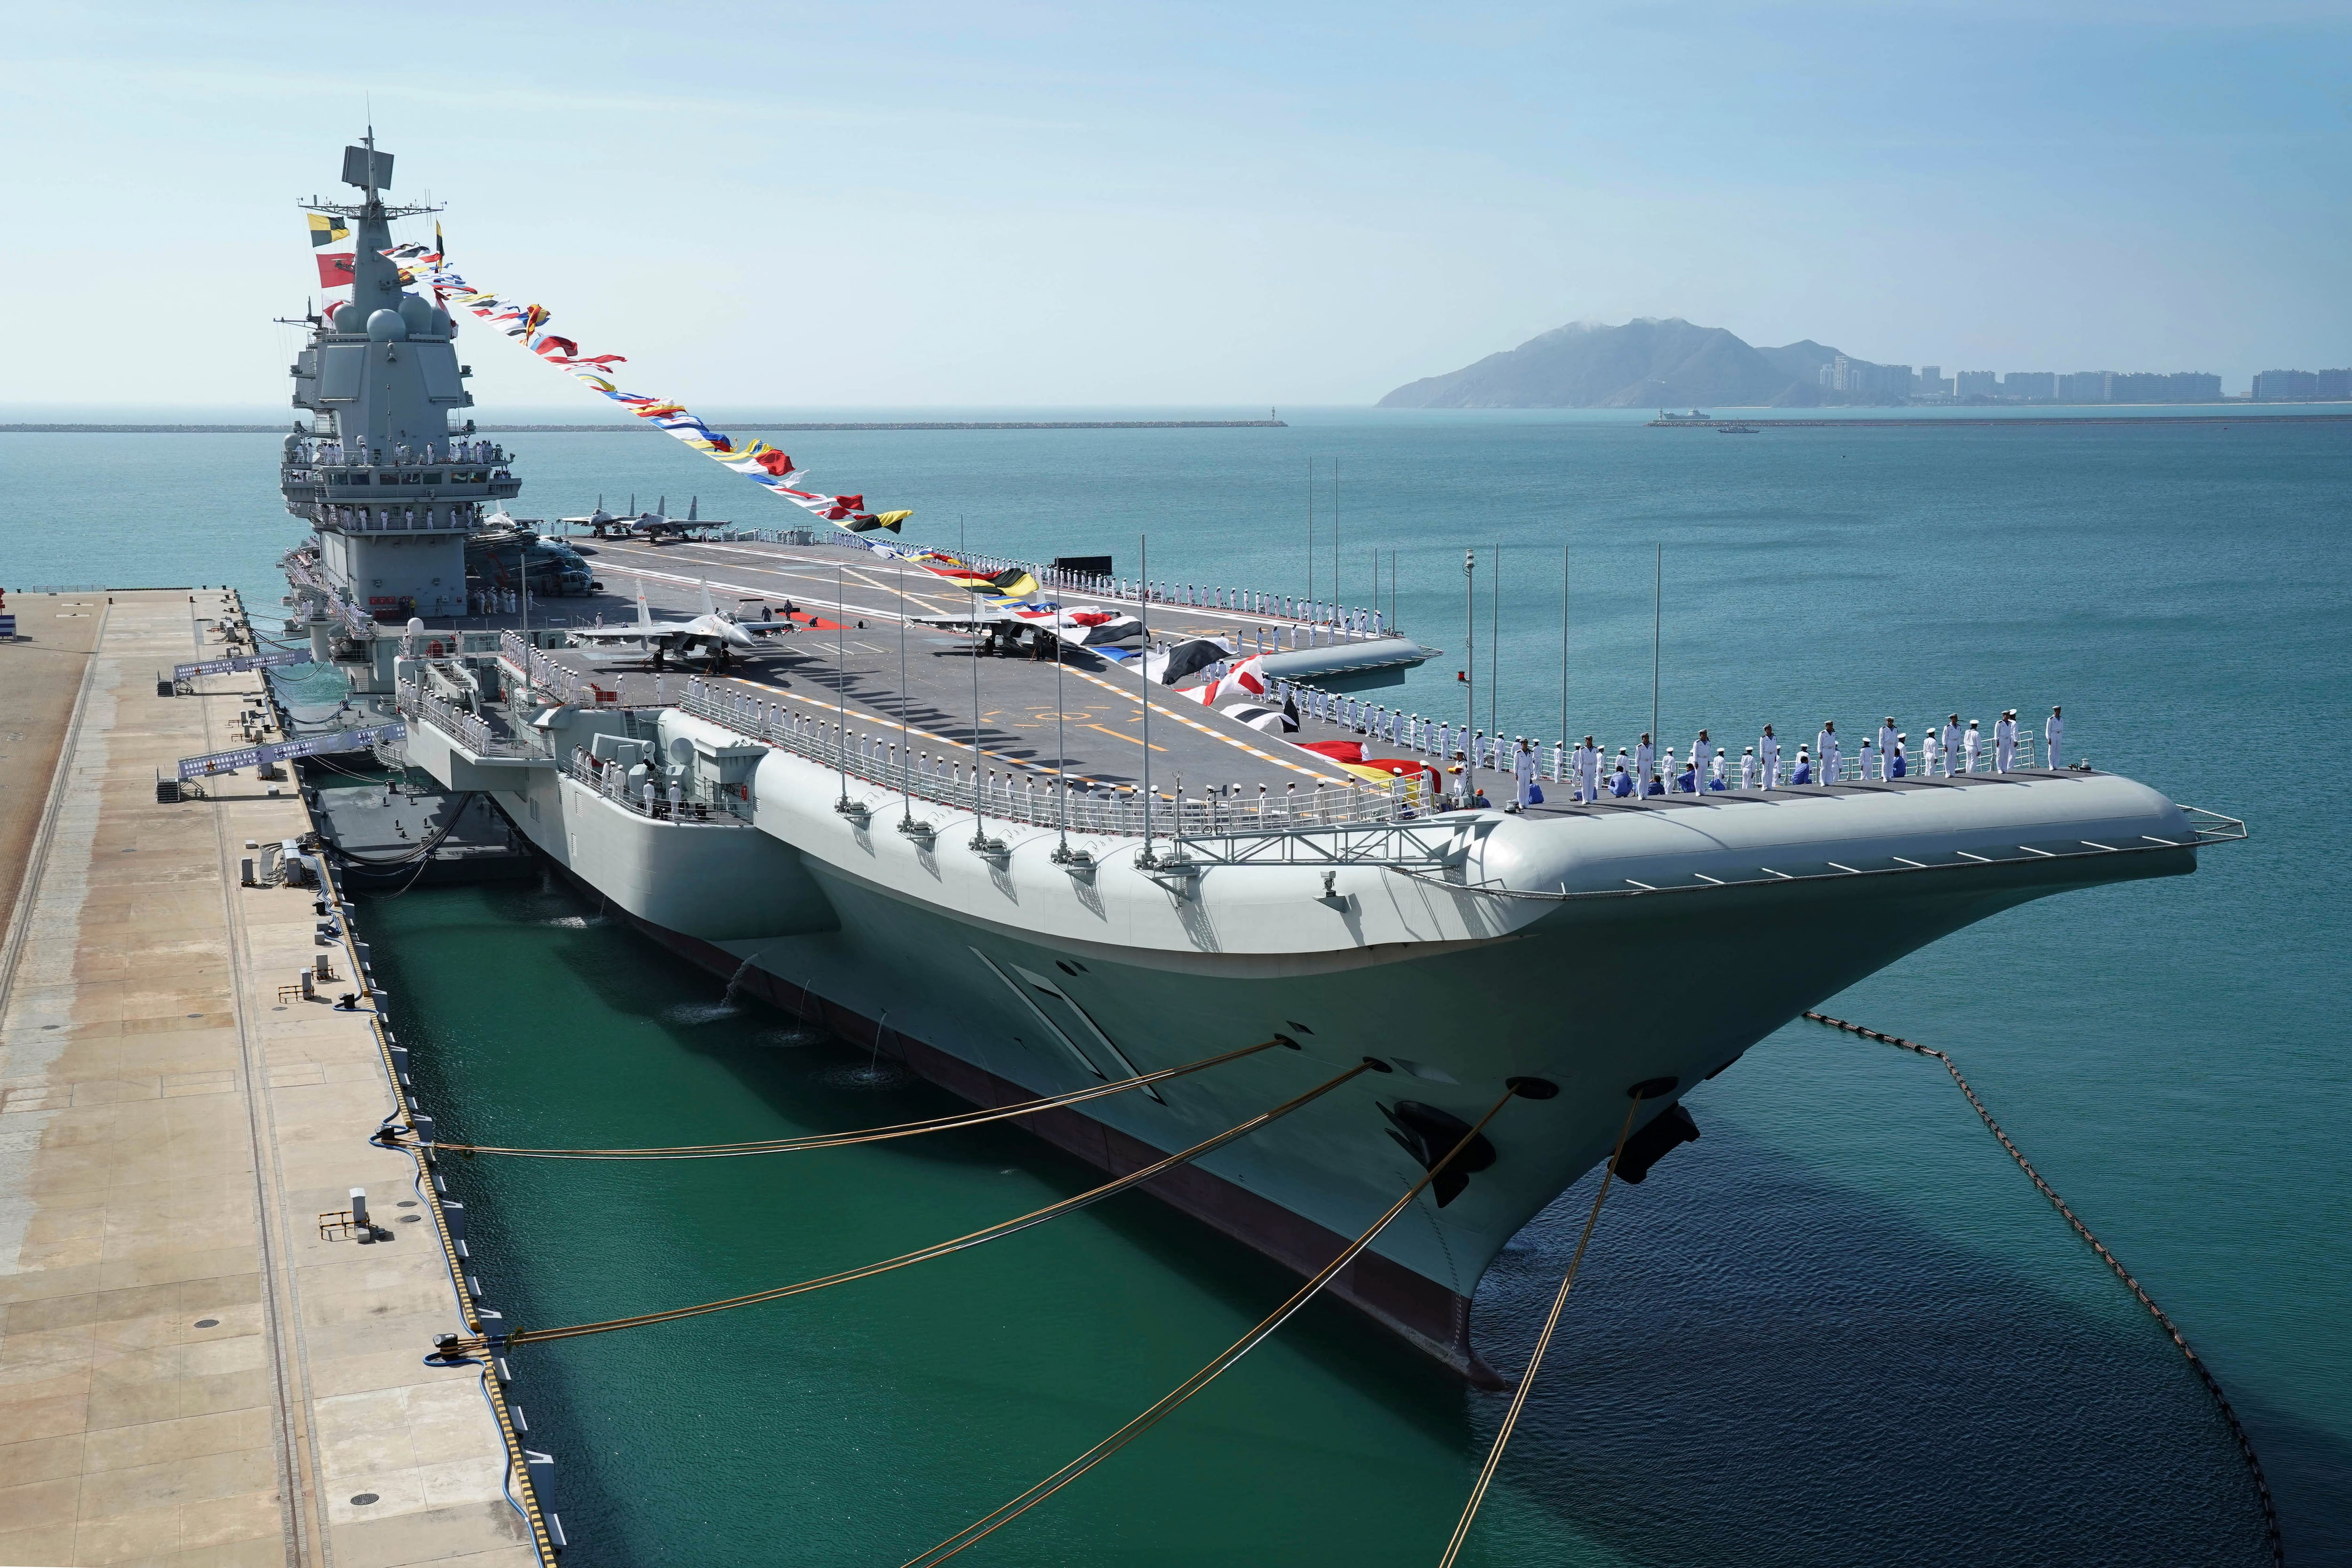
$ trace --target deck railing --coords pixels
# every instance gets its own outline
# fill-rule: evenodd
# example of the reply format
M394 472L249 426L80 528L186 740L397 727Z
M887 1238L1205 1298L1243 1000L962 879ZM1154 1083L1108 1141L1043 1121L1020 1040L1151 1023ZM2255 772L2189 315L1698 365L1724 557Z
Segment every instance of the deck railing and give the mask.
M431 724L478 756L550 756L551 747L524 734L499 735L486 720L422 689L414 682L402 682L394 706L404 717Z
M1444 720L1428 719L1297 682L1279 680L1271 683L1266 702L1276 706L1294 705L1301 720L1327 724L1347 737L1362 738L1369 756L1384 748L1441 766L1462 755L1480 769L1509 775L1511 756L1520 737L1490 736ZM1997 772L1998 754L1990 737L1984 738L1972 769L1965 755L1938 760L1933 777ZM1874 755L1868 774L1859 753L1840 751L1837 782L1877 781L1891 776L1889 760ZM1547 783L1569 783L1571 767L1569 747L1536 744L1538 777ZM2011 771L2042 767L2033 737L2020 733L2010 764ZM1781 758L1779 783L1785 786L1794 781L1796 747L1790 745ZM1725 790L1740 789L1737 762L1727 748ZM1929 777L1922 756L1906 756L1905 778ZM1675 792L1663 753L1653 761L1669 792ZM1614 767L1614 757L1603 757L1601 783L1605 789ZM1810 783L1827 782L1817 760L1809 767ZM1677 747L1672 771L1677 778L1687 758ZM1702 769L1703 789L1714 786Z
M599 763L583 749L576 748L559 761L561 771L622 809L650 820L688 824L749 826L751 820L750 802L706 780L694 780L694 794L684 793L675 803L667 799L666 786L656 786L648 798L642 784L635 792L626 786L626 768L617 763Z
M902 797L910 811L916 801L1022 826L1129 838L1145 837L1145 799L1136 789L1058 788L1053 770L1005 762L1001 772L942 744L936 755L884 729L866 731L748 697L699 680L688 680L677 706L694 716L817 763L848 779ZM1421 780L1394 779L1385 786L1365 781L1270 790L1186 796L1157 795L1150 805L1150 836L1158 839L1305 831L1409 820L1429 807Z

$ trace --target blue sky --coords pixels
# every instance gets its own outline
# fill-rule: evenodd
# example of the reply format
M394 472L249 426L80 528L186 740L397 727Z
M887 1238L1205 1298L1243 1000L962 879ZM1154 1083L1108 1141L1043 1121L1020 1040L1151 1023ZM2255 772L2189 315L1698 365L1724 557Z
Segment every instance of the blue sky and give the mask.
M1678 315L1769 344L1810 337L1866 358L1973 369L2208 369L2239 392L2253 370L2352 363L2352 5L2330 5L1719 4L1596 6L883 5L822 8L576 5L361 13L321 6L62 6L16 20L1 47L12 112L0 129L16 305L8 403L278 405L293 336L267 319L299 309L310 269L294 197L328 190L369 98L403 197L445 200L454 257L482 285L545 302L590 350L628 353L645 388L717 407L1355 404L1570 320ZM562 404L569 391L541 368L486 344L472 354L483 402Z

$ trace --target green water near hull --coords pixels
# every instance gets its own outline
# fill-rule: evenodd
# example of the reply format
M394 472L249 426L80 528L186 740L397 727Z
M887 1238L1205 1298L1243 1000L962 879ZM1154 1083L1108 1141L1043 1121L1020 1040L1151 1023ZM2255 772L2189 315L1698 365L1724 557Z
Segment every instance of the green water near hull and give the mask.
M1886 1200L1837 1186L1721 1121L1730 1073L1691 1100L1711 1136L1612 1201L1564 1340L1470 1562L1864 1561L1890 1501L1937 1518L1927 1536L2013 1545L2054 1530L2080 1561L2117 1561L2187 1532L2212 1561L2252 1561L2246 1487L2200 1392L2143 1317L2071 1243L2021 1179L2003 1181L1958 1097L1895 1052L1864 1053L1816 1030L1768 1046L1818 1131L1867 1166L1885 1156L1992 1176ZM1283 1299L1293 1279L1146 1197L1131 1196L983 1249L811 1296L695 1322L521 1350L515 1395L561 1467L551 1496L586 1563L897 1563L1013 1494L1150 1404ZM856 1047L720 996L722 984L553 883L537 890L449 890L362 903L424 1100L453 1138L593 1147L728 1141L901 1121L960 1104ZM1339 1305L1318 1305L1144 1441L973 1553L982 1563L1431 1562L1493 1430L1498 1398L1471 1392ZM452 1159L443 1168L471 1212L471 1250L497 1305L516 1326L590 1320L731 1294L890 1255L1042 1206L1100 1178L1034 1139L1002 1126L868 1148L658 1166ZM1482 1345L1516 1365L1591 1190L1588 1181L1503 1257L1481 1298ZM1858 1430L1876 1434L1844 1489L1864 1515L1825 1543L1811 1527L1758 1532L1748 1513L1838 1455ZM1885 1428L1927 1419L1932 1465ZM1918 1545L1925 1516L1885 1535L1885 1549ZM1911 1113L1898 1132L1874 1124L1889 1103ZM1759 1466L1759 1442L1801 1450Z

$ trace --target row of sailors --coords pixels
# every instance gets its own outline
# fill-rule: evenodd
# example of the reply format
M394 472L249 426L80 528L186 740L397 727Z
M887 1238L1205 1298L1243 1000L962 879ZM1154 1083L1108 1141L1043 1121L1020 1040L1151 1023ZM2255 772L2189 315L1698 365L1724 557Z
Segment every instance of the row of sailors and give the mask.
M1538 742L1522 737L1514 742L1443 721L1427 720L1311 687L1289 688L1286 699L1312 716L1418 753L1498 771L1519 772L1521 753L1538 758L1530 766L1543 768ZM1918 766L1927 770L1976 772L1984 743L1978 720L1962 722L1956 712L1940 727L1929 726ZM1865 779L1901 778L1914 771L1907 734L1897 731L1890 716L1874 738L1866 736L1860 749ZM1776 787L1783 780L1783 747L1770 725L1738 766L1742 788ZM1825 722L1806 759L1807 779L1789 782L1833 781L1841 776L1843 743L1833 720ZM1591 736L1573 748L1564 739L1549 748L1548 776L1554 782L1572 782L1582 775L1573 758L1590 748L1595 754L1587 760L1601 768ZM1994 771L2011 771L2018 747L2017 710L2009 709L1994 726L1991 745ZM1645 734L1632 761L1632 778L1657 782L1653 738ZM2044 726L2047 757L2054 766L2063 754L2063 716L2055 706ZM1713 776L1721 750L1702 729L1690 761ZM1668 792L1664 784L1650 793Z
M593 781L603 793L617 800L634 800L649 818L709 820L709 808L707 802L686 800L678 774L673 770L665 788L657 784L653 770L641 764L627 767L615 760L596 758L585 747L574 747L573 758L576 774Z
M1748 747L1735 766L1706 729L1700 729L1686 760L1677 767L1674 747L1665 749L1663 769L1657 764L1652 736L1644 733L1631 757L1620 747L1612 769L1591 735L1575 747L1553 747L1550 777L1571 786L1571 801L1583 804L1601 799L1778 788L1782 785L1782 747L1772 726L1767 725L1757 745ZM1916 777L1976 775L1986 759L1979 720L1962 722L1956 712L1939 727L1931 724L1925 733ZM1907 733L1897 730L1889 716L1874 737L1865 734L1858 748L1860 779L1886 781L1915 776ZM1810 748L1800 743L1786 783L1799 785L1835 783L1843 775L1842 740L1833 721L1826 721ZM1535 802L1538 763L1535 743L1522 737L1507 753L1515 782L1514 811ZM2004 774L2015 768L2021 746L2016 710L2010 709L1994 724L1990 770ZM2045 753L2053 767L2063 755L2063 709L2054 705L2044 725ZM1455 753L1456 760L1467 764L1467 753Z
M428 442L413 447L407 442L396 443L393 448L394 465L458 463L490 463L506 461L494 444L484 440L464 440L437 444ZM385 463L385 448L353 442L348 445L339 438L321 441L299 441L292 455L303 463L322 465L342 465L347 460L353 465L383 466Z

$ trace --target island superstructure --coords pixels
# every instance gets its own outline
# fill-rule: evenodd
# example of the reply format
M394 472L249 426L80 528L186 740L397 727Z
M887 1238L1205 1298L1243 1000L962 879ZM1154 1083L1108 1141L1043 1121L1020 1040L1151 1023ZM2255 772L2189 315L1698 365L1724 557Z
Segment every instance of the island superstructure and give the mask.
M350 224L351 298L307 318L310 337L292 365L293 405L307 415L282 444L281 487L289 510L313 525L312 543L287 562L317 659L327 660L338 643L375 652L377 623L422 617L439 622L468 613L466 545L520 488L501 448L477 436L461 412L473 403L456 347L458 327L446 308L403 287L403 269L388 257L391 221L436 209L386 204L394 158L375 149L372 132L362 145L347 149L343 177L362 193L359 203L304 202L304 208ZM366 686L381 691L387 671L371 667Z
M1036 638L1024 658L958 625L973 574L1016 568L815 531L755 540L600 541L597 567L690 607L747 601L741 622L796 627L728 671L614 673L555 630L458 626L412 585L413 608L370 605L385 468L370 462L366 502L327 502L332 482L296 481L289 453L288 500L319 528L318 545L289 559L300 621L407 719L406 757L448 789L483 792L552 863L670 949L980 1103L999 1104L1133 1077L1268 1040L1273 1050L1024 1123L1096 1166L1124 1172L1199 1142L1370 1059L1375 1070L1152 1185L1156 1195L1297 1270L1317 1270L1413 1182L1515 1081L1525 1088L1465 1159L1333 1284L1335 1292L1466 1375L1488 1376L1471 1343L1470 1301L1486 1265L1518 1229L1612 1148L1640 1086L1629 1176L1696 1134L1681 1097L1800 1012L1928 942L2025 902L2078 887L2192 872L2201 845L2236 832L2136 781L2076 768L1571 803L1565 791L1523 812L1444 807L1415 766L1383 785L1345 763L1348 738L1419 759L1426 748L1302 689L1276 691L1272 709L1200 702L1072 635ZM318 349L354 348L355 382L298 392L337 439L446 450L464 393L434 402L423 350L448 346L434 305L363 269L372 308L320 323ZM1269 619L1255 597L1087 591L1028 568L1054 626L1137 614L1162 636L1224 636L1236 653L1265 640ZM509 467L425 463L414 490L455 541ZM371 508L356 530L335 507Z

